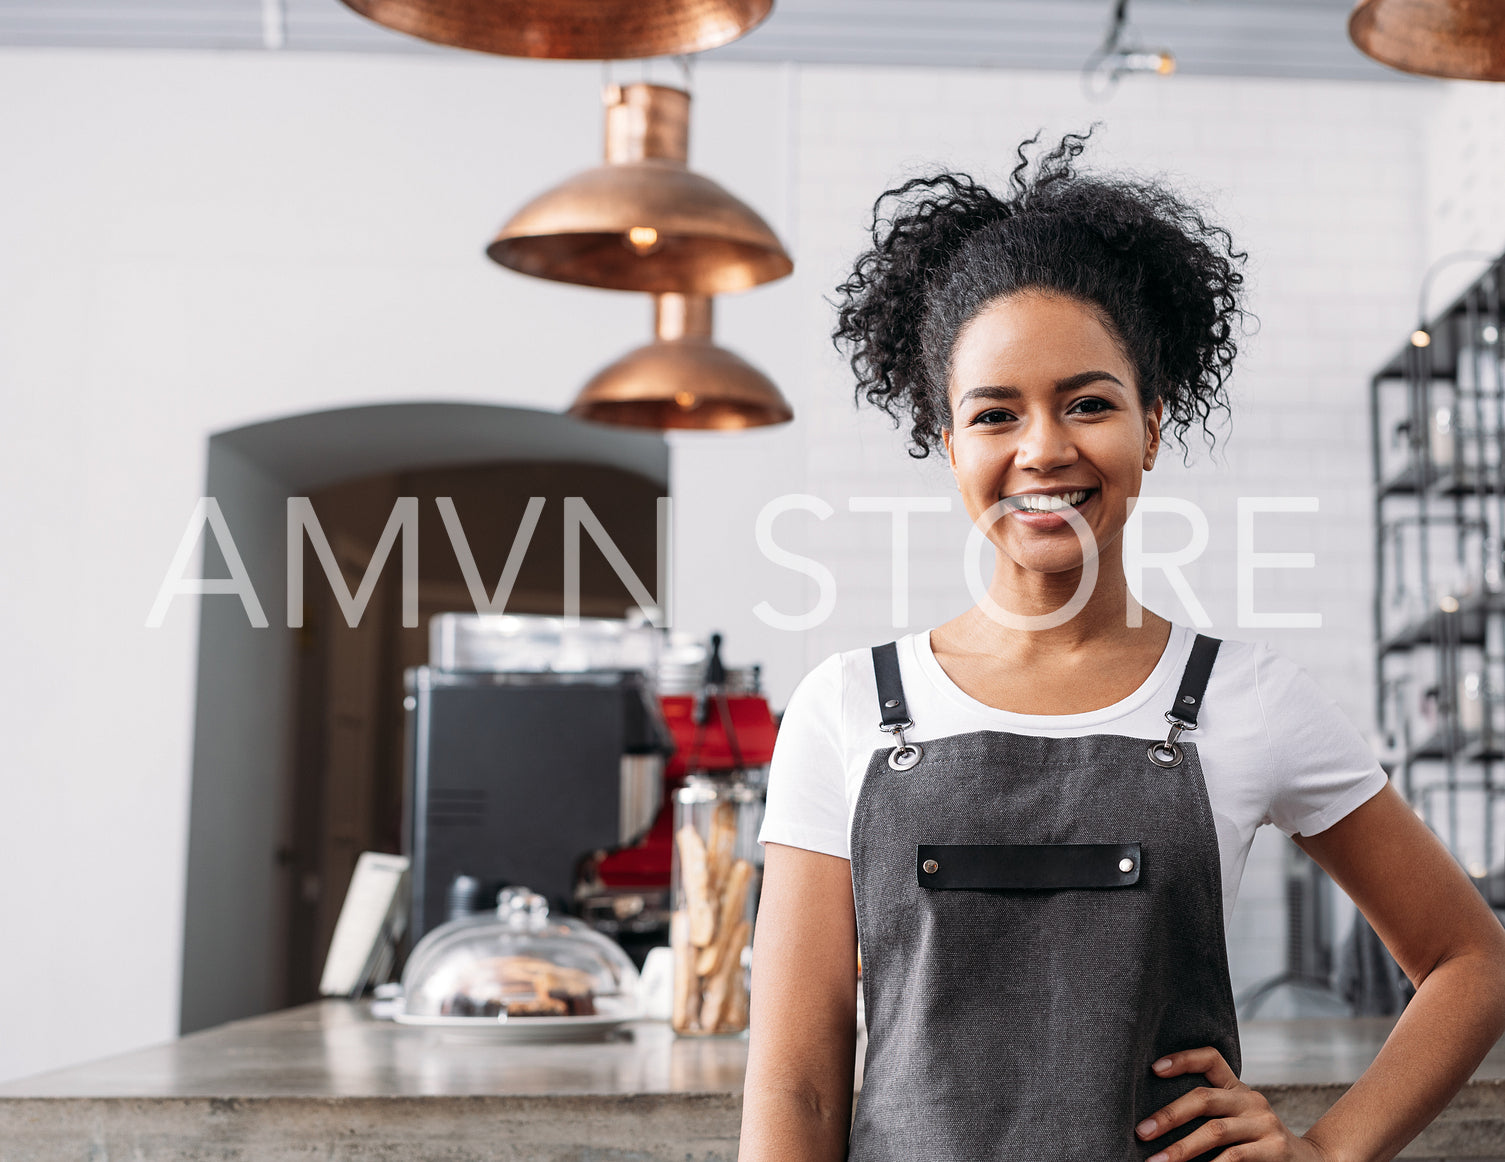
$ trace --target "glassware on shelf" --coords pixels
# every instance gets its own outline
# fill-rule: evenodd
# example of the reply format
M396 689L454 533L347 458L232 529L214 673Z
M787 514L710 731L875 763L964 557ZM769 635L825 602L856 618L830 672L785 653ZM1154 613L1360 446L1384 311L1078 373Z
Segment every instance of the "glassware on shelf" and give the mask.
M1431 460L1434 470L1445 471L1451 469L1455 462L1455 421L1453 408L1446 404L1432 407L1430 421L1430 438Z
M1502 555L1499 535L1492 531L1487 531L1482 540L1481 547L1483 592L1487 594L1498 594L1502 587Z
M1403 674L1381 679L1381 705L1379 717L1379 727L1380 745L1376 748L1381 761L1402 759L1411 742L1410 721L1409 717L1411 677Z
M1410 716L1413 724L1409 732L1415 744L1434 738L1440 729L1442 715L1435 673L1435 658L1429 656L1433 651L1413 651L1411 660L1412 670L1410 689L1412 699Z
M1378 739L1397 784L1420 816L1474 875L1496 868L1505 903L1505 863L1499 862L1505 828L1505 783L1496 784L1505 755L1505 364L1500 360L1505 259L1500 259L1423 330L1443 340L1430 349L1405 343L1371 380L1370 436L1375 480L1376 593L1375 614Z
M1482 731L1486 712L1485 682L1482 674L1476 671L1469 671L1460 675L1457 702L1457 709L1459 728L1466 735L1476 734Z
M674 1000L671 1024L676 1033L686 1035L733 1034L746 1030L748 1022L748 986L745 959L750 947L758 890L761 880L756 839L763 809L763 793L756 785L692 774L675 796L674 851L670 940L674 955Z

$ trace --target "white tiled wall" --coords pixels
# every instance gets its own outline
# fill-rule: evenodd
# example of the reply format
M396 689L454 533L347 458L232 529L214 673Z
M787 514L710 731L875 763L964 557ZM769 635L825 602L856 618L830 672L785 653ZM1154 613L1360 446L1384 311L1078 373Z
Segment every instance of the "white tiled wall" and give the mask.
M1427 225L1427 254L1434 262L1461 251L1497 255L1505 246L1505 103L1505 85L1477 82L1448 82L1445 87L1423 151L1415 158L1428 172ZM1430 313L1446 305L1453 295L1478 276L1482 263L1467 258L1438 269L1428 307Z

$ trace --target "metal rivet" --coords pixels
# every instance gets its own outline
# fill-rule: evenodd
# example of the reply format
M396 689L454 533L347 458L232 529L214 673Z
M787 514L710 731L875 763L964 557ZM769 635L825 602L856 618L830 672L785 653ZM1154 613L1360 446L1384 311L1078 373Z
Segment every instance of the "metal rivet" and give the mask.
M924 861L922 865L924 871L928 874L933 874L938 871L939 867L938 862L932 859Z
M899 706L899 701L896 699L889 699L884 702L885 708L893 708Z
M1183 753L1179 744L1167 741L1158 741L1150 745L1147 750L1147 755L1151 762L1162 768L1170 768L1178 766L1183 761Z
M1134 866L1134 861L1128 857L1120 859L1118 866L1121 872L1127 873L1133 870Z
M1195 704L1196 700L1193 696L1188 695L1182 697L1182 702L1189 705L1191 704Z
M922 755L922 748L917 743L906 743L891 750L888 757L888 766L897 771L906 771L912 768L919 762Z

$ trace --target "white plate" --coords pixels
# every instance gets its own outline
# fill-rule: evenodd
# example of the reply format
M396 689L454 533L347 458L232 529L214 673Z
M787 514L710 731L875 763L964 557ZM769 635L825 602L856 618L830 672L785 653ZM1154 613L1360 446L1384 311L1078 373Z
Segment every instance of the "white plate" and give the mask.
M638 1014L612 1015L533 1017L515 1017L505 1020L483 1017L423 1016L411 1015L398 1011L392 1019L405 1026L442 1030L446 1035L471 1040L514 1042L531 1041L585 1041L601 1039L623 1025L638 1018Z

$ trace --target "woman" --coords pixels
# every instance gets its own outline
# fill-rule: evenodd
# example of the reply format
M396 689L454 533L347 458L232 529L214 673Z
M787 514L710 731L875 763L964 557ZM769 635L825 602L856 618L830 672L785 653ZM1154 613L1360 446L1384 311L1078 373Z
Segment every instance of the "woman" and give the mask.
M848 345L860 395L910 424L915 456L944 450L968 513L993 543L997 561L985 601L929 633L830 656L802 680L786 709L770 773L741 1160L852 1159L861 1162L1003 1158L1033 1162L1389 1160L1448 1103L1505 1028L1505 931L1454 860L1393 789L1360 736L1304 671L1265 646L1206 637L1139 607L1125 585L1120 533L1167 428L1177 437L1226 409L1244 256L1194 209L1155 184L1084 176L1072 168L1086 138L1070 135L1031 170L1024 151L1002 198L956 173L914 180L878 200L870 249L842 288L837 339ZM1374 1064L1311 1130L1297 1137L1239 1077L1239 1044L1226 958L1225 927L1255 828L1273 821L1353 897L1417 989ZM852 1119L856 962L860 947L868 1038L861 1094Z

